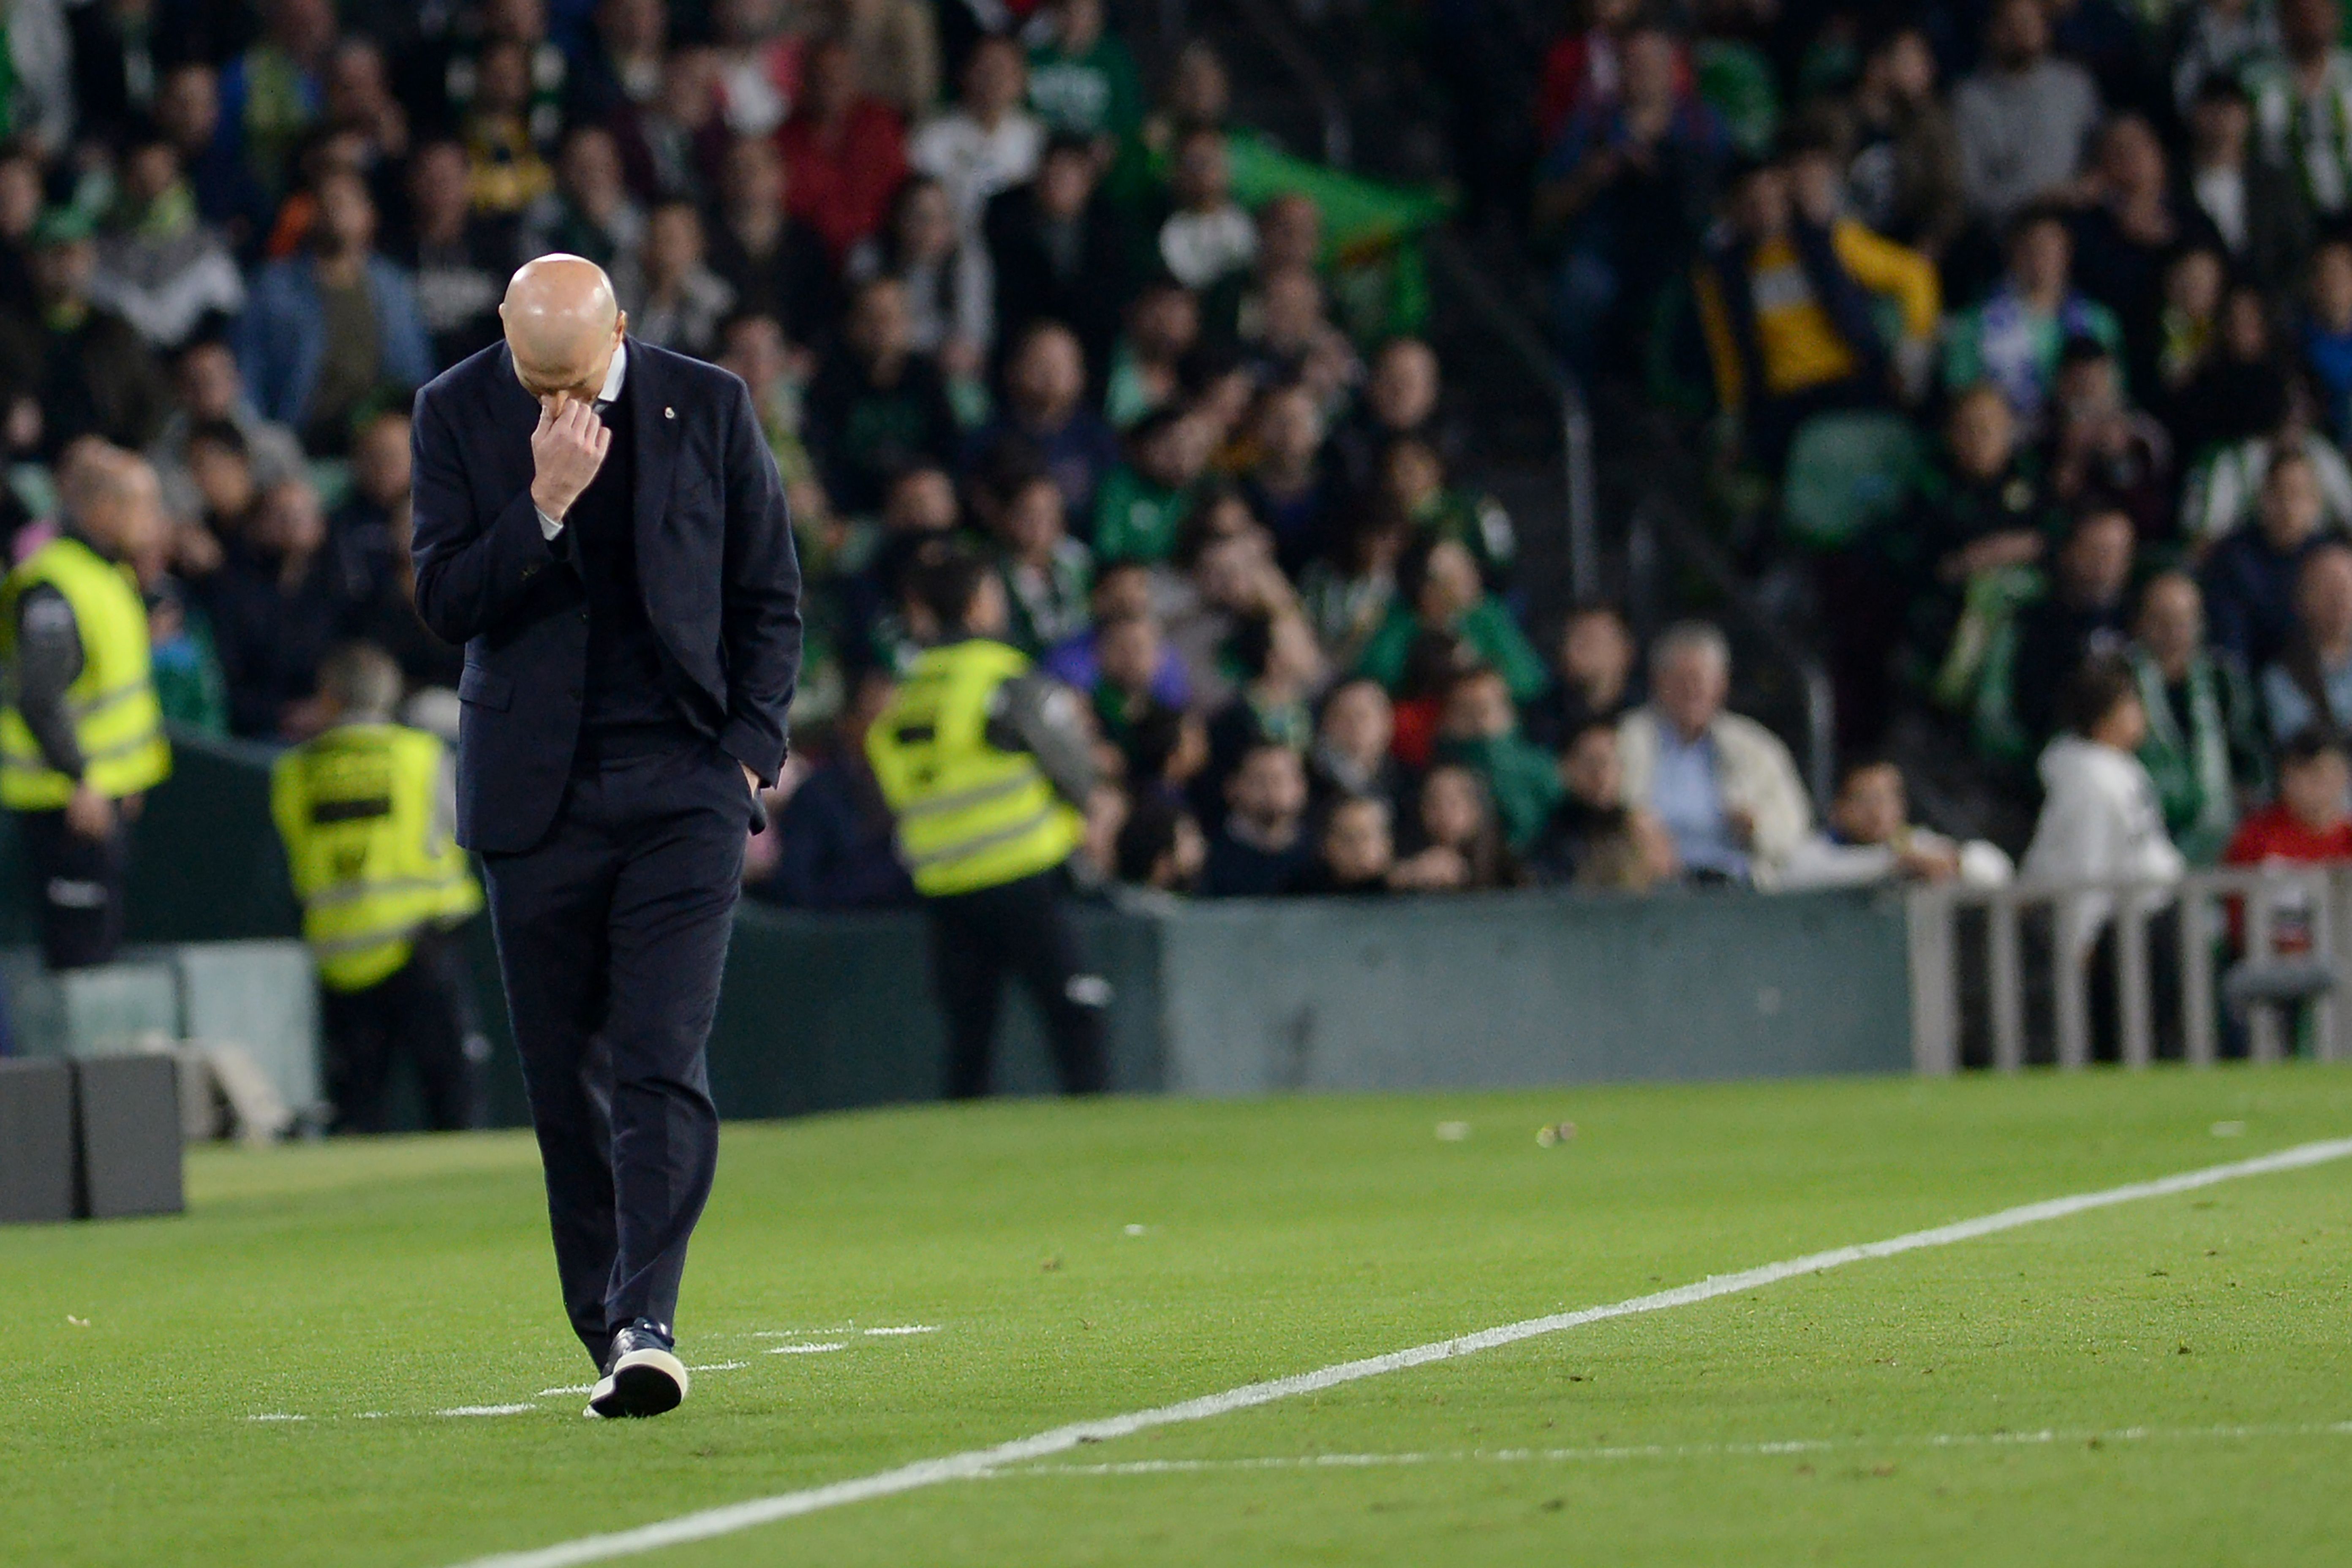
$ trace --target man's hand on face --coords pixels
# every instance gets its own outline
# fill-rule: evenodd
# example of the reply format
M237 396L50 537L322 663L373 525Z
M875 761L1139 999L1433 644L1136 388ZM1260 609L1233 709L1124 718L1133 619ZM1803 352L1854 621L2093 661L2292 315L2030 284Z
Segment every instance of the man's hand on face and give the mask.
M610 447L612 435L588 402L561 392L543 404L541 415L530 442L535 471L530 491L535 507L560 521L594 478Z

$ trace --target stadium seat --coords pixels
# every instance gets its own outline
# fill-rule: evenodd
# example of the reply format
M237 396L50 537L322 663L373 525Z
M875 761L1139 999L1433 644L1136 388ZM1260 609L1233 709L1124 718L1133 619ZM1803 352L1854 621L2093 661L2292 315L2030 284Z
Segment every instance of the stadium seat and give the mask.
M1879 412L1820 414L1801 428L1790 448L1782 489L1781 513L1789 538L1807 551L1824 552L1842 549L1871 526L1891 520L1907 503L1923 460L1923 439L1913 425L1899 415Z

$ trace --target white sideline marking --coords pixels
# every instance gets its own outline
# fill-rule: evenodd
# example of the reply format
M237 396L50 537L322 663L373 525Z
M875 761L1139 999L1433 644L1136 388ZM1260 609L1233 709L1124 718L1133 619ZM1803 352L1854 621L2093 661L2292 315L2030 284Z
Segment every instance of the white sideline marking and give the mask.
M940 1331L936 1325L911 1324L906 1325L870 1328L861 1331L867 1337L893 1337L926 1334Z
M1159 1459L1091 1465L1031 1465L984 1471L973 1479L1078 1478L1142 1476L1225 1471L1392 1468L1465 1462L1509 1464L1788 1456L1843 1450L1881 1451L1893 1448L1936 1448L2157 1441L2230 1441L2352 1436L2352 1422L2293 1426L2251 1426L2168 1429L2141 1427L2063 1433L2053 1430L1979 1434L1948 1434L1864 1439L1809 1439L1741 1443L1612 1446L1574 1448L1470 1450L1261 1457L1223 1459Z
M246 1418L248 1422L266 1423L300 1422L310 1419L304 1415L278 1412L252 1414Z
M1598 1322L1711 1300L1850 1264L1958 1243L2126 1203L2193 1191L2243 1178L2311 1167L2352 1156L2352 1138L2303 1144L2255 1158L2097 1191L2046 1200L1885 1239L1826 1250L1608 1304L1541 1317L1129 1414L1074 1423L992 1447L917 1462L867 1476L693 1512L654 1523L530 1550L473 1559L460 1568L570 1568L699 1542L819 1511L981 1476L997 1469L1165 1426L1202 1420Z
M436 1416L455 1418L476 1417L493 1417L536 1412L537 1405L530 1404L505 1404L501 1405L472 1405L446 1408L433 1412Z
M789 1343L772 1347L764 1352L772 1355L785 1354L810 1354L842 1351L846 1348L845 1343L837 1342L800 1342Z
M730 1361L719 1363L690 1365L688 1370L692 1373L711 1373L742 1369L751 1363L741 1361Z
M541 1390L533 1397L540 1399L561 1396L585 1395L593 1392L594 1384L587 1384L553 1387Z

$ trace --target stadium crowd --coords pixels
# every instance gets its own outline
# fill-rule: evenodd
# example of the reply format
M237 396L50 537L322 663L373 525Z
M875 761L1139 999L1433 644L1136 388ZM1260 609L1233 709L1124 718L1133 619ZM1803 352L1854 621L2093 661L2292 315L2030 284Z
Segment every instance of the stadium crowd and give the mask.
M2151 776L2163 842L2190 861L2337 841L2344 823L2265 830L2275 755L2337 751L2352 688L2352 63L2333 0L1999 0L1990 6L1586 0L1546 53L1533 100L1505 104L1542 146L1519 216L1552 288L1562 349L1586 374L1713 416L1716 488L1766 571L1802 576L1835 665L1845 775L1823 821L1771 731L1728 710L1729 649L1705 624L1673 626L1644 650L1609 604L1530 626L1512 518L1479 485L1408 263L1412 232L1442 205L1294 159L1234 119L1223 62L1194 43L1147 79L1099 1L499 0L337 11L331 0L16 0L0 62L0 430L15 476L0 522L20 559L81 505L121 505L123 464L151 466L162 522L137 556L167 714L183 730L295 742L322 726L321 661L355 639L397 658L415 722L452 729L460 658L416 620L407 573L408 400L418 384L497 337L499 293L520 259L565 249L606 266L639 338L721 363L751 385L791 494L809 594L795 756L751 861L755 894L818 910L910 900L860 738L929 631L908 579L945 550L993 561L1024 650L1090 699L1103 773L1083 858L1100 879L1210 896L1720 882L1774 887L2005 871L2000 854L1915 827L1885 744L1924 726L1963 738L1984 778L2030 803L2060 737L2135 756Z

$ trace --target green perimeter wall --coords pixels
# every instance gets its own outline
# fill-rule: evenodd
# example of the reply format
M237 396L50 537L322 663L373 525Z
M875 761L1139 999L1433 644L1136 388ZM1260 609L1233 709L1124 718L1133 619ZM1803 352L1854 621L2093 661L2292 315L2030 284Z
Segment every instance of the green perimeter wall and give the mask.
M1121 1091L1228 1095L1318 1089L1447 1088L1907 1070L1910 1064L1904 917L1898 899L1864 893L1762 897L1721 892L1634 899L1526 893L1414 900L1185 903L1149 897L1083 910L1088 951L1114 986L1113 1083ZM938 1096L944 1033L924 986L924 923L915 912L814 916L747 903L739 914L709 1058L714 1094L727 1116L763 1118ZM131 896L131 940L157 943L295 935L298 919L268 811L268 748L181 739L173 778L152 794L142 823ZM486 923L468 933L485 1025L498 1050L494 1105L501 1121L526 1120ZM1027 999L1008 994L998 1080L1012 1093L1050 1089L1051 1072ZM31 942L34 926L12 832L0 831L0 944Z

